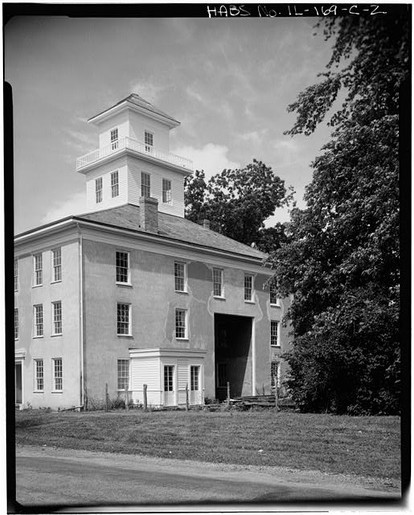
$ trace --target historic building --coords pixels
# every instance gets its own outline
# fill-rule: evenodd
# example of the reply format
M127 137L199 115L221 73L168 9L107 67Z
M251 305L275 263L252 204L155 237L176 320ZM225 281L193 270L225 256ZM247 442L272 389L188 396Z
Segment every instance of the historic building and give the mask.
M88 213L70 216L15 236L14 288L15 292L15 361L16 405L21 406L61 408L75 406L91 406L105 399L106 384L111 399L127 394L136 403L142 403L145 384L149 403L155 406L185 404L187 387L191 404L203 404L205 397L224 399L229 382L231 397L270 393L272 381L281 381L285 367L278 356L289 347L288 330L280 324L286 306L269 289L267 283L273 272L263 266L264 253L211 231L206 220L203 226L184 219L184 177L192 173L192 163L169 152L169 131L180 124L137 95L133 94L89 120L98 129L99 148L77 160L76 170L85 176Z

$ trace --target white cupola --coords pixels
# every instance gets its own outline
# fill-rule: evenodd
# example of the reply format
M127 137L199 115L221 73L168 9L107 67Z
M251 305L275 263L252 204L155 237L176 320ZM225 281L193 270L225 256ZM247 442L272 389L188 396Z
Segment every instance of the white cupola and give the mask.
M128 203L138 205L140 197L152 197L158 200L159 211L184 217L184 177L192 173L192 162L169 152L169 131L181 124L179 122L152 105L137 94L132 94L110 108L89 119L88 122L95 125L98 130L99 148L77 159L76 170L86 176L87 204L88 210L93 211L115 207Z

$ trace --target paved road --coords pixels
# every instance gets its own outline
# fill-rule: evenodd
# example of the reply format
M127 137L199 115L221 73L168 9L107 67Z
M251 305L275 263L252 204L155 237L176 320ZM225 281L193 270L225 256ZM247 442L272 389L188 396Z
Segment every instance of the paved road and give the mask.
M280 503L292 501L369 500L384 500L398 496L398 490L390 488L379 490L377 486L361 486L358 482L318 473L299 473L291 471L283 473L283 469L242 467L156 459L146 457L108 454L48 448L21 447L17 450L16 474L17 501L24 506L47 506L136 505L151 504L166 505L190 503Z

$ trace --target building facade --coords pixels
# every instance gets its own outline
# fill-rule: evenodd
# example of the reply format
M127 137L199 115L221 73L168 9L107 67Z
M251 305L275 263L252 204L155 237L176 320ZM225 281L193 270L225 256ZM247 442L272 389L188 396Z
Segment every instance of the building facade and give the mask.
M192 163L169 152L169 131L180 124L135 94L89 120L98 127L99 148L77 160L77 171L85 175L88 213L71 216L21 234L15 237L15 361L16 405L57 408L98 406L107 393L111 399L128 396L136 405L143 402L145 389L149 405L172 406L185 404L187 395L191 404L203 404L206 398L226 399L228 385L232 397L269 393L274 385L280 386L285 370L280 355L289 348L288 329L281 324L288 303L277 298L267 285L273 273L263 265L264 254L184 218L184 177L192 173Z

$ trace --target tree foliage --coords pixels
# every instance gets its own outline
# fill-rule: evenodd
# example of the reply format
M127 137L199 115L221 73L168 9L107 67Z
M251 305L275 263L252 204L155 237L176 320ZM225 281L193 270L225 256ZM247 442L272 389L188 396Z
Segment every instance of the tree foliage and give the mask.
M284 181L274 174L273 170L260 161L254 160L244 168L234 170L226 169L206 180L204 171L196 171L194 175L186 180L185 187L185 213L187 218L197 223L201 223L205 219L210 220L210 227L217 232L249 245L254 243L265 251L275 244L272 236L277 236L283 239L283 227L279 224L269 230L264 227L264 221L274 214L275 209L288 203L291 196L286 190Z
M335 39L332 56L320 83L307 88L288 109L297 113L297 120L289 134L311 134L330 110L334 110L328 122L333 128L332 137L313 164L313 178L305 193L307 209L293 209L286 233L288 240L271 257L280 295L294 294L290 315L295 339L293 349L287 356L291 369L290 387L294 398L304 410L347 412L352 413L398 413L400 391L399 274L399 103L400 89L408 81L410 56L409 41L409 16L404 13L400 16L367 18L351 17L323 20L325 37ZM335 101L341 88L347 91L341 107L336 108Z

